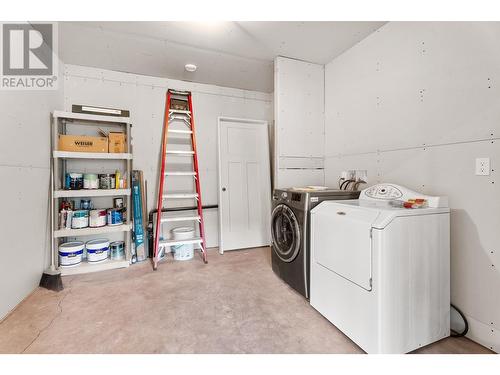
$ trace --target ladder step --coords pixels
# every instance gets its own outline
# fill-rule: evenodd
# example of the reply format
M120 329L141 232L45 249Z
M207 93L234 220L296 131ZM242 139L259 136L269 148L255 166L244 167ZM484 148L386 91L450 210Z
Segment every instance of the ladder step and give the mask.
M169 109L169 114L180 114L189 115L190 117L191 113L191 112L187 110L181 110L173 109Z
M196 193L173 193L169 194L163 194L163 199L179 199L194 198L198 198L198 194Z
M199 244L203 243L203 239L199 237L195 237L195 238L184 240L161 240L158 242L162 245L167 246L181 245L186 244Z
M175 99L175 100L188 102L188 98L187 94L173 94L171 97L171 99Z
M186 91L178 90L169 89L168 91L172 94L176 95L180 95L185 96L192 94L191 93L190 91Z
M181 172L175 171L177 172L164 172L164 175L167 176L196 176L196 172Z
M193 155L194 153L194 151L190 151L172 150L167 150L166 153L169 154L186 155Z
M161 223L171 222L188 221L197 221L201 220L201 217L199 216L179 216L177 217L173 217L163 218L161 219Z
M190 127L191 126L190 117L190 116L181 115L171 114L169 115L171 120L179 120L184 121L186 125Z
M170 133L181 134L191 134L194 133L190 130L182 130L172 129L168 129L169 134Z

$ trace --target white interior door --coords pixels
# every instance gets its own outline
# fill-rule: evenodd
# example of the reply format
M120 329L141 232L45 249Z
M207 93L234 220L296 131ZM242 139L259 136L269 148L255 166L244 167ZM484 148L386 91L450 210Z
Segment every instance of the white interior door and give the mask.
M271 184L268 131L268 123L264 121L228 118L220 117L219 122L219 217L219 251L247 248L265 246L270 245Z

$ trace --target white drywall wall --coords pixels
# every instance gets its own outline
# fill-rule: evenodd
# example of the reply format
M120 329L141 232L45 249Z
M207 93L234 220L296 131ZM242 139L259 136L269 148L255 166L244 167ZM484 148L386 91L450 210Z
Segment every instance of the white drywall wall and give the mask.
M275 148L274 181L274 188L284 188L296 186L315 185L323 185L324 181L323 161L324 153L324 66L283 57L276 57L275 62L275 88L274 97L275 133L274 144Z
M328 64L325 71L325 116L326 144L325 177L327 185L335 185L342 169L367 169L369 183L394 182L424 193L449 196L451 208L451 242L452 302L465 312L470 324L470 338L498 352L500 348L500 201L500 183L497 169L500 162L499 134L500 106L500 52L498 45L500 34L500 23L477 23L473 22L447 23L410 23L390 22ZM475 157L491 157L492 174L488 176L474 176Z
M0 191L2 215L0 215L0 237L2 242L0 246L0 320L22 300L37 287L44 268L49 262L49 233L47 227L48 219L50 160L50 112L62 105L62 91L60 86L58 91L0 91L0 170L1 178Z
M71 65L66 65L64 76L64 109L71 110L71 104L82 104L127 109L131 111L133 149L134 157L133 168L143 170L147 185L148 211L156 206L156 198L163 116L167 88L192 91L193 100L203 205L218 204L217 145L217 117L222 116L266 120L272 125L273 111L271 94L222 87L118 72ZM216 209L206 209L204 213L207 241L208 247L215 247L218 243L218 218ZM193 177L167 177L166 186L173 190L192 190ZM185 162L185 157L169 157L166 164ZM179 201L180 206L193 206L193 200ZM169 235L165 225L165 236ZM175 147L181 148L187 146L177 145Z

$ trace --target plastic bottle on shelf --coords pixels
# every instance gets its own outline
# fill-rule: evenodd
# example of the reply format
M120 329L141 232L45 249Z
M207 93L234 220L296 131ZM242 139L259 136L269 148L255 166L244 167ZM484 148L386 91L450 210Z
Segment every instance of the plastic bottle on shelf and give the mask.
M116 189L120 189L121 188L120 184L121 174L119 170L116 170L115 175L115 187Z

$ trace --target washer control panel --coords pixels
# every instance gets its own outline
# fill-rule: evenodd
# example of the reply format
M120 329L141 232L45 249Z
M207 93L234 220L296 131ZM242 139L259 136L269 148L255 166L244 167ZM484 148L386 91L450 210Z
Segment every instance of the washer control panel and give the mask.
M434 207L448 207L448 197L432 196L425 195L395 184L386 183L382 183L364 189L360 194L359 199L370 204L385 203L384 204L401 202L401 207L409 208Z
M400 199L404 196L400 189L393 185L383 184L379 184L364 190L366 196L374 199L393 200Z

